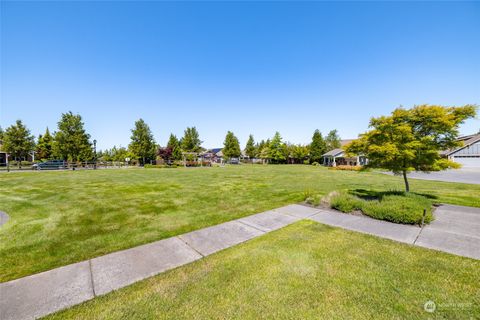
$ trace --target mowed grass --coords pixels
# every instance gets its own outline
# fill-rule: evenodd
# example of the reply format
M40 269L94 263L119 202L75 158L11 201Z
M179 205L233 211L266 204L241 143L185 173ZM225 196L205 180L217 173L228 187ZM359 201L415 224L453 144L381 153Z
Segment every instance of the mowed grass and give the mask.
M303 221L243 244L218 253L191 264L157 276L51 316L47 319L428 319L478 319L480 315L480 299L478 284L480 280L480 261L398 243L388 240L335 228L309 221ZM436 302L437 310L432 314L424 311L424 303L430 300Z
M7 212L11 218L8 223L0 228L0 282L6 281L108 253L180 234L292 203L303 201L306 190L312 190L316 193L327 194L333 190L352 189L363 189L379 191L403 189L401 178L370 172L352 172L328 170L322 167L285 165L274 166L243 165L217 168L138 169L55 172L16 172L0 174L0 210ZM480 207L480 185L473 185L412 180L411 185L413 191L437 197L436 201Z

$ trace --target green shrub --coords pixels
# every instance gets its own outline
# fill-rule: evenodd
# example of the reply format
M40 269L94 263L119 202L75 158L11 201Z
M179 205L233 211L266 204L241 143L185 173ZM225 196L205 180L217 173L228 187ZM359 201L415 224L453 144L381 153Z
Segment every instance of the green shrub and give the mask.
M333 167L329 167L330 170L337 170L354 171L360 171L362 170L362 166L358 166L344 165L340 165Z
M405 224L421 224L424 209L426 209L425 223L430 223L433 219L432 210L433 204L431 200L426 197L416 194L392 191L384 192L375 192L362 190L362 192L355 191L351 192L339 192L329 198L329 202L331 207L340 211L348 213L356 210L360 210L366 215L376 219Z
M315 161L315 162L312 163L313 166L319 166L320 164L319 163Z
M151 164L146 164L145 163L144 168L176 168L179 166L175 164L170 165L164 164L159 164L155 165Z
M334 196L330 199L330 203L331 207L340 211L347 213L353 212L355 210L360 210L361 208L361 199L348 193L338 193L340 194Z

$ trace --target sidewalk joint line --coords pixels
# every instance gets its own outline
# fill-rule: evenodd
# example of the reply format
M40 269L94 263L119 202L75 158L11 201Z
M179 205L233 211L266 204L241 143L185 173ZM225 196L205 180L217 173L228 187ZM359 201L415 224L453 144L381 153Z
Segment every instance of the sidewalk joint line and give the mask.
M263 233L267 233L271 231L269 231L263 230L259 228L249 224L243 221L237 220L233 220L240 223L244 225L255 229L262 232Z
M177 238L179 238L184 244L185 242L185 245L200 255L202 258L206 256L204 255L192 246L186 241L180 236L182 235L178 235Z
M97 297L97 295L95 291L94 281L93 279L92 264L91 259L88 260L89 264L89 268L91 283L93 294L94 297Z

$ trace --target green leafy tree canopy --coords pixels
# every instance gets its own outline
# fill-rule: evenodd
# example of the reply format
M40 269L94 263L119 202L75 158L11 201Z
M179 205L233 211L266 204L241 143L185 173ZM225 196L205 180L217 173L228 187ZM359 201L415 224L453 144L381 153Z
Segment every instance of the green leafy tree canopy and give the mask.
M462 144L457 141L459 125L467 119L475 117L477 107L473 105L467 105L459 107L447 107L435 105L421 105L408 109L398 108L393 111L390 116L383 116L371 119L369 127L373 128L345 147L347 153L367 156L369 162L367 167L388 169L394 173L403 175L406 192L410 191L407 172L414 170L427 172L448 169L459 165L441 157L440 151L457 147Z
M246 144L245 150L245 154L251 159L255 158L257 155L257 149L255 146L254 138L253 135L250 134L248 140Z
M35 146L34 137L30 132L30 130L23 124L21 120L17 120L15 124L7 128L3 134L3 149L8 153L16 160L22 160L26 158L29 153L33 151Z
M182 158L182 152L179 140L178 139L174 134L170 134L170 136L167 145L168 148L171 148L172 152L172 159L175 160L181 160Z
M312 137L312 141L310 145L310 159L311 163L316 162L320 163L322 159L322 155L326 153L327 151L327 145L320 131L317 128L314 133Z
M199 152L203 149L202 148L201 146L202 142L199 137L199 134L196 128L197 127L187 127L184 132L184 136L181 140L181 147L184 152Z
M141 164L144 164L151 160L155 160L156 150L156 144L152 133L149 127L143 119L140 119L135 122L134 128L130 131L132 132L131 141L129 145L129 150L135 158L141 161Z
M74 161L82 161L91 160L93 156L92 147L90 141L90 135L86 133L81 115L75 115L70 111L67 113L62 114L60 121L58 123L58 130L54 135L53 152L54 156L63 160Z
M224 147L222 150L223 156L228 159L240 157L241 153L240 145L238 140L236 136L230 131L228 131L224 142Z
M279 132L276 132L269 145L269 158L275 163L281 163L285 161L287 157L287 154L286 145L283 143L282 138Z
M341 147L341 140L338 134L338 132L336 129L330 131L325 138L325 140L327 152L332 150L337 149Z
M47 126L45 133L43 135L39 135L37 144L36 149L36 157L39 159L45 160L49 160L53 158L53 137L50 133L50 132Z

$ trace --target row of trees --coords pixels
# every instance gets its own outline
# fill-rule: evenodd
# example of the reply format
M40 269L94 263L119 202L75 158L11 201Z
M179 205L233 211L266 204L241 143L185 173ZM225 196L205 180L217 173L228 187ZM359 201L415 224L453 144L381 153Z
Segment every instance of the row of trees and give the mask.
M70 161L92 160L93 156L92 145L90 141L90 135L85 132L84 124L80 115L74 115L71 111L62 115L58 123L58 130L51 134L48 127L43 135L39 135L37 139L33 136L28 128L19 120L4 131L0 127L0 141L2 141L2 150L10 154L11 159L16 160L25 160L34 153L37 159L62 159Z
M138 160L142 165L156 159L157 155L166 160L182 160L182 152L200 152L204 150L201 146L202 142L199 137L196 127L189 127L185 129L183 138L179 139L173 134L171 134L166 147L162 148L157 145L150 128L142 118L135 122L134 128L131 131L131 141L128 148L114 148L99 152L99 159L107 161L123 161L128 158L134 160Z
M244 149L245 156L251 159L262 159L271 163L307 163L320 162L323 154L328 151L340 147L340 138L336 130L332 130L324 139L319 130L316 130L313 135L311 144L307 145L295 144L284 142L279 132L276 132L272 138L265 141L255 142L253 135L250 135ZM180 160L182 157L182 152L198 152L203 151L197 130L193 127L185 130L183 139L178 140L175 135L171 134L167 146L163 148L159 148L158 156L166 161L175 160ZM222 152L225 159L239 158L242 154L242 150L238 139L233 132L228 131L225 138Z
M52 134L48 128L43 135L39 135L37 139L31 134L29 129L19 120L4 131L0 127L0 141L3 141L3 150L10 154L12 160L25 160L35 151L35 158L43 160L58 159L69 161L86 161L93 160L95 156L90 136L86 131L80 115L69 112L63 114L57 125L57 130ZM204 151L196 126L185 128L183 137L179 138L173 134L170 135L167 145L162 148L158 146L150 128L143 119L138 119L131 131L131 141L128 147L116 147L98 152L97 158L106 161L125 161L125 159L137 160L143 164L155 160L158 156L166 160L182 160L182 152L197 153ZM297 145L284 142L281 136L278 132L270 139L256 143L250 134L244 150L245 155L251 159L257 158L273 163L291 163L320 162L322 154L332 149L340 148L340 139L336 130L331 130L324 139L319 130L315 130L310 145ZM243 154L238 138L230 130L225 137L223 149L223 156L228 159L238 158Z

